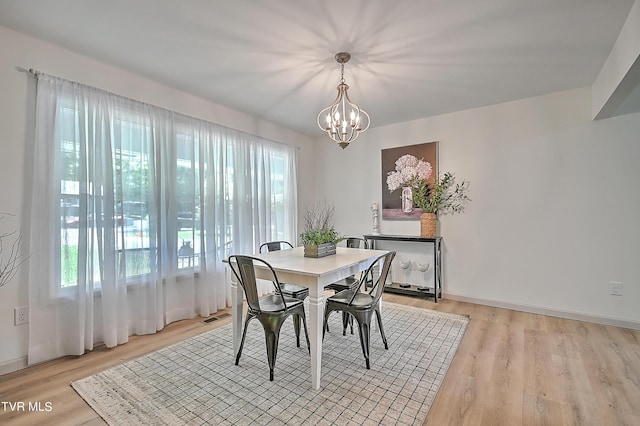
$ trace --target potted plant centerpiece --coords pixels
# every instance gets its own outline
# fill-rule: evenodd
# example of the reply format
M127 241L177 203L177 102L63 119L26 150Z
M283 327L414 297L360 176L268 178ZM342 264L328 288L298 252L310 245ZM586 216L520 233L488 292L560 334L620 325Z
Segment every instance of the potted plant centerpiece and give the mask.
M417 185L413 200L415 205L422 209L421 222L421 236L426 237L435 237L437 234L437 221L438 215L450 214L463 212L466 204L471 200L467 195L469 187L469 181L464 180L459 184L455 184L455 176L450 172L446 172L441 177L437 177L431 188L426 180L422 180Z
M299 235L304 246L304 257L315 257L317 258L328 256L336 253L336 244L344 239L334 228L331 222L334 214L334 206L325 202L306 207L304 219L305 225L304 232Z

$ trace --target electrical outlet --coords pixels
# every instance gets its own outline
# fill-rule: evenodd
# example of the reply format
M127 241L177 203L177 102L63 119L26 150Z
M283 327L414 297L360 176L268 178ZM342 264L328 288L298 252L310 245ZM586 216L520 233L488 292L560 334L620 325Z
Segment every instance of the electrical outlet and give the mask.
M14 325L20 325L25 324L29 322L29 313L27 305L22 307L15 307L14 310Z
M623 294L623 290L622 283L620 282L610 282L610 294L616 296L622 296Z

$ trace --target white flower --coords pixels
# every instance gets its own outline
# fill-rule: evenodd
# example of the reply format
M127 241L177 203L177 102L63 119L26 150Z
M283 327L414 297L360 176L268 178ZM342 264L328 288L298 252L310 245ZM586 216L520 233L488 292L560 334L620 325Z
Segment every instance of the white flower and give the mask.
M414 155L405 154L398 158L395 163L395 171L389 172L387 179L387 185L390 192L394 191L403 186L409 186L413 187L420 181L428 179L432 172L432 167L429 162L427 162L422 159L418 160Z

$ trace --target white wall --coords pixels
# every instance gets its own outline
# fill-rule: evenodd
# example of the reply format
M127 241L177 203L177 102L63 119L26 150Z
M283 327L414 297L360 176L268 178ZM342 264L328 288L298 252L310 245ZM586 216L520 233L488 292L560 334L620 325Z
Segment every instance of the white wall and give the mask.
M625 325L640 329L640 193L640 113L592 122L590 88L555 94L371 129L345 150L319 138L317 193L336 204L336 230L346 234L362 234L372 231L370 205L381 200L382 182L380 151L385 148L439 141L439 169L471 181L471 202L464 214L441 217L441 234L444 239L444 291L450 297L537 312ZM419 221L381 221L381 233L419 235ZM623 282L624 297L616 297L609 294L609 281Z
M0 183L0 211L16 214L0 223L0 231L6 230L9 226L15 229L26 226L27 211L23 203L29 197L25 174L25 152L29 131L32 126L35 90L35 81L28 73L20 72L17 68L33 68L43 72L103 89L127 97L155 105L295 146L300 147L299 188L314 187L315 166L310 138L281 127L237 112L186 93L178 91L86 57L81 56L0 26ZM0 290L0 374L23 366L28 342L28 325L17 326L13 326L13 307L27 305L28 298L26 277L22 274ZM311 191L300 191L299 202L303 206L313 195Z

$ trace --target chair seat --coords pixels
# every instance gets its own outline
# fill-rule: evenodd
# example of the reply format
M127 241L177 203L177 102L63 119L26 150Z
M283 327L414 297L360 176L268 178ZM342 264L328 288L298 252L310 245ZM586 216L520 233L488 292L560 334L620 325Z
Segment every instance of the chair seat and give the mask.
M266 296L259 299L259 304L261 312L277 312L282 311L284 307L282 301L284 299L287 308L291 308L295 306L303 303L303 301L299 299L294 298L287 296L283 294L282 298L279 294L271 294Z
M344 290L351 289L351 288L357 281L356 277L351 276L333 283L328 285L324 287L325 289L334 290L336 294L337 293Z
M298 299L302 299L306 298L309 294L309 290L308 288L287 283L281 283L280 285L281 291L283 295Z
M323 288L330 290L332 290L337 293L343 290L351 289L353 285L358 283L358 279L354 276L351 276L346 278L327 285ZM358 237L346 237L346 247L351 248L359 248L363 246L366 250L369 247L366 240L362 238Z
M280 283L280 290L283 295L291 297L298 299L303 300L309 295L309 290L308 288L287 283ZM271 241L262 244L259 249L259 252L262 253L264 248L266 248L268 252L277 251L284 249L289 249L294 248L292 244L286 241Z
M354 299L351 303L351 306L356 309L366 309L371 307L374 299L370 294L359 292L357 292ZM347 289L340 292L327 298L328 303L334 303L348 305L352 298L355 291Z

